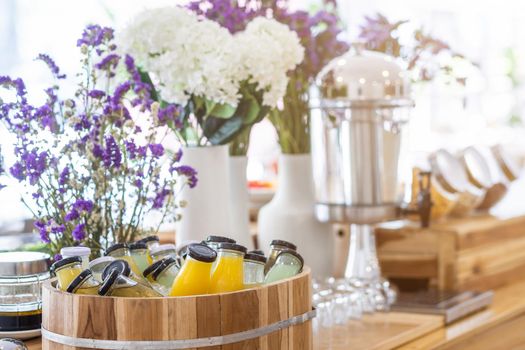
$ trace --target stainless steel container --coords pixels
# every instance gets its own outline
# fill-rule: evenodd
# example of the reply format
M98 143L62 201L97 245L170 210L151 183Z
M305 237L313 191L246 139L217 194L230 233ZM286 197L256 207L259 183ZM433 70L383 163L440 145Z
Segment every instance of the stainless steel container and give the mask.
M410 179L410 168L402 165L405 145L405 126L414 103L410 96L409 80L406 73L391 56L355 48L329 63L319 74L311 100L311 131L312 155L316 201L316 216L321 221L339 222L361 224L371 224L395 218L403 196L402 177L400 171L405 171Z

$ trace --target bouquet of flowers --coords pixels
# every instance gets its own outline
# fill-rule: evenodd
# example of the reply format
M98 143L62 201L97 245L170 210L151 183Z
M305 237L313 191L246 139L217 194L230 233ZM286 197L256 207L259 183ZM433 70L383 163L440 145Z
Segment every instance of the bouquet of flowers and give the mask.
M173 129L181 142L188 146L220 145L229 143L241 134L246 135L253 124L261 120L274 107L285 92L288 79L286 73L303 60L303 49L296 34L280 23L263 17L253 19L243 31L233 34L216 22L202 18L187 9L179 7L170 7L150 10L141 13L125 28L120 37L120 41L123 51L134 56L143 74L143 81L149 83L156 99L161 105L159 120ZM246 149L241 144L233 153L245 153Z
M309 99L308 89L316 76L325 65L334 58L339 56L348 50L348 45L338 37L343 29L336 13L335 2L327 3L325 8L313 14L303 11L290 11L288 1L258 1L238 2L226 0L198 0L191 2L188 6L191 10L204 17L216 21L232 32L242 31L255 16L270 16L287 26L298 35L301 44L305 49L305 56L303 61L293 70L288 73L289 80L279 107L270 111L270 119L276 128L280 145L283 153L299 154L308 153L310 148L309 129L309 111L308 107Z
M182 186L194 187L197 182L196 173L192 168L179 164L181 151L168 159L154 121L163 118L158 104L152 101L152 92L149 85L144 83L132 57L119 55L113 39L113 29L92 25L86 28L77 44L82 54L82 70L78 75L80 82L73 98L59 99L59 83L66 77L48 55L39 55L38 59L47 63L56 83L45 90L48 100L42 105L33 105L28 102L26 89L23 80L0 76L0 86L8 91L9 97L0 103L0 120L16 138L14 149L16 160L7 171L26 186L27 190L22 200L33 213L41 239L48 244L51 253L57 254L63 246L83 245L92 248L94 257L114 242L132 241L145 232L143 225L145 215L150 212L160 212L159 225L166 220L177 220L180 216L178 209L185 205L176 199Z

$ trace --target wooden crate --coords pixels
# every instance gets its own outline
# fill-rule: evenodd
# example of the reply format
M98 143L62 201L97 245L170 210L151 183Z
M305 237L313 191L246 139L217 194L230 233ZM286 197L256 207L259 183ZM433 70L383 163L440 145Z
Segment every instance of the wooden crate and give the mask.
M422 229L416 223L408 221L397 221L380 225L376 230L378 253L383 275L398 282L403 287L425 284L432 285L444 290L461 290L470 289L487 290L503 285L525 276L525 214L504 218L486 214L462 219L448 219L445 223L432 224L430 228Z
M44 284L42 297L43 301L42 344L44 350L119 349L182 349L231 350L242 349L259 350L312 350L313 345L311 317L313 317L312 306L311 274L309 268L305 267L302 273L289 279L251 289L221 294L180 297L148 298L122 298L72 294L59 291L50 283Z

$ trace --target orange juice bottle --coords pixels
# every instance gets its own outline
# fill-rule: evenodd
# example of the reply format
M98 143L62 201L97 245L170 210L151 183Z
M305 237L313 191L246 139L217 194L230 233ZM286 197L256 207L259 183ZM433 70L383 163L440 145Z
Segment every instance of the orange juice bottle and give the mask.
M169 294L171 296L182 296L208 294L211 286L210 282L211 270L213 262L217 259L217 254L214 250L203 244L190 244L187 249L187 256L185 262L174 281Z
M233 243L220 243L217 248L218 255L216 264L212 272L211 283L211 293L216 293L236 291L244 288L244 256L247 250L246 247Z

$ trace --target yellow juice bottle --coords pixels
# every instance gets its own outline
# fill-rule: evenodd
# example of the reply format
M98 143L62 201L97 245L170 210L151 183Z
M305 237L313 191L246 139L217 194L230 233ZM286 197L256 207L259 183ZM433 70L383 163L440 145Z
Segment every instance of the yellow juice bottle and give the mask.
M63 259L56 262L52 265L51 270L56 274L58 281L58 288L63 291L65 291L73 280L82 272L82 258L77 256Z
M244 256L247 250L246 248L240 245L232 243L220 243L217 248L218 255L216 264L212 272L211 281L211 293L215 293L230 292L240 290L244 288Z
M133 274L137 278L137 282L146 283L145 279L142 276L142 271L137 265L135 261L131 255L129 247L124 243L117 243L110 247L106 250L105 255L113 257L116 259L120 259L126 261L129 265Z
M210 279L212 264L216 260L217 254L215 251L203 244L190 244L187 249L187 256L184 264L173 282L169 296L182 296L208 294L210 291Z

